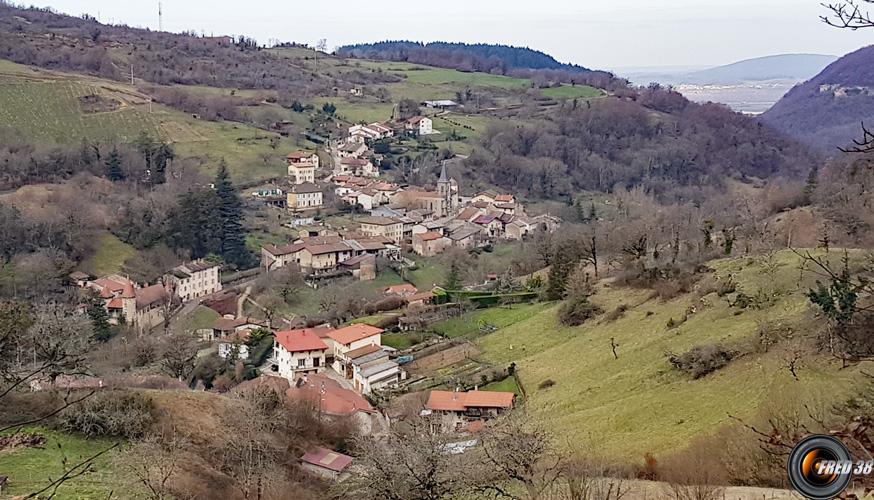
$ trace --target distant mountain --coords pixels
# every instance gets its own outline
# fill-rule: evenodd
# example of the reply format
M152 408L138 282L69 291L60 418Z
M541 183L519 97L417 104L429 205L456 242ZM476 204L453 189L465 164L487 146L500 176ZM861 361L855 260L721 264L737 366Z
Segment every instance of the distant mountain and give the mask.
M682 68L660 67L643 68L618 73L640 86L652 82L675 85L733 85L777 80L793 82L806 81L818 73L829 64L837 60L837 56L810 54L781 54L745 60L722 66L692 70L683 70Z
M694 84L735 84L740 83L773 80L789 80L804 81L813 77L828 65L837 60L837 56L810 54L783 54L745 60L726 65L690 73L683 76L683 83Z
M874 122L874 46L869 46L847 55L832 63L820 73L808 81L791 89L784 97L762 116L763 121L797 139L821 150L834 151L836 147L846 145L860 134L860 121Z

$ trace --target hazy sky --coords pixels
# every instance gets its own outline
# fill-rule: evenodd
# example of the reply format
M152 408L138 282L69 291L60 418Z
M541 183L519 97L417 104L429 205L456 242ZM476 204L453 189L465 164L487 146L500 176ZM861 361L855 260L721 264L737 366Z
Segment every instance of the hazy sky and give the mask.
M194 30L208 34L245 34L265 43L271 38L312 44L325 37L330 48L349 43L397 39L503 43L540 49L563 61L601 69L658 66L706 66L724 64L747 58L782 53L821 53L841 55L874 42L874 32L852 32L826 27L817 17L825 12L818 0L627 0L623 1L563 0L518 1L508 0L375 0L368 2L341 0L163 0L164 29L169 31ZM123 22L129 25L158 28L158 0L19 0L77 15L88 12L104 22Z

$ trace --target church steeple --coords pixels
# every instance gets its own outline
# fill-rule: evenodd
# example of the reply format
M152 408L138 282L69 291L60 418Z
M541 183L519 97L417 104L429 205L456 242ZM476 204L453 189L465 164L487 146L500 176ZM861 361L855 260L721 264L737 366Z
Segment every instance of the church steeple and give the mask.
M448 215L454 209L454 205L452 195L451 181L449 179L446 168L446 163L445 160L442 164L441 173L437 183L438 192L442 197L444 201L444 208L442 216Z
M446 166L446 162L444 160L442 163L441 173L439 178L438 183L448 183L450 182L447 174Z

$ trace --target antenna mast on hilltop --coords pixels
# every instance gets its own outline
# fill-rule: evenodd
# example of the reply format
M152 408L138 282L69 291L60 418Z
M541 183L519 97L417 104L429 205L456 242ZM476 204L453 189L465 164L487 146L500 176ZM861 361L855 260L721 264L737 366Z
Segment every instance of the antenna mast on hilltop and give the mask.
M159 1L158 4L159 27L159 31L163 32L163 27L162 6L162 2Z

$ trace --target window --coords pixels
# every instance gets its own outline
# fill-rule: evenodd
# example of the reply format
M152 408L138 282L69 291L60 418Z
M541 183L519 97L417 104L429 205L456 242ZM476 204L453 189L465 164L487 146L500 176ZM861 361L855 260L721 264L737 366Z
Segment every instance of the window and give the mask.
M317 367L316 368L320 366L320 358L316 357L314 358L313 359L313 367Z
M304 358L300 358L296 361L298 361L297 366L299 368L304 368L306 364L306 359Z

